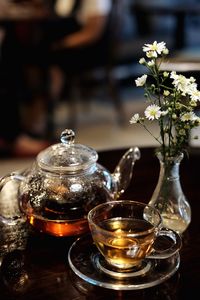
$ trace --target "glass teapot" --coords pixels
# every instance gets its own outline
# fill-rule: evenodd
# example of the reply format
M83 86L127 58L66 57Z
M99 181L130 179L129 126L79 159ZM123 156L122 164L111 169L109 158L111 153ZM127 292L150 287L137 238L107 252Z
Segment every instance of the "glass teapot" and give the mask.
M2 177L0 181L0 192L7 182L14 180L18 182L17 193L17 199L19 208L21 215L10 218L1 215L0 220L7 224L13 224L18 218L25 217L29 223L42 232L57 236L70 236L79 235L88 231L87 215L90 209L99 204L107 201L117 199L126 189L132 177L132 173L134 162L140 158L140 151L138 147L130 148L123 156L116 167L113 175L104 167L97 162L98 158L97 152L93 149L84 145L75 143L75 133L70 129L66 129L61 134L61 143L55 144L40 152L31 167L19 173L15 172Z

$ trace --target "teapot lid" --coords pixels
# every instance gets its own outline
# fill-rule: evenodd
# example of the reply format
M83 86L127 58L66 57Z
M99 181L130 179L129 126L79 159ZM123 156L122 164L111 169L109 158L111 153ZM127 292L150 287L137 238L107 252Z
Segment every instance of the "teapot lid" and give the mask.
M40 167L48 171L54 171L74 173L75 172L86 169L96 162L98 158L97 152L93 149L84 145L74 143L75 138L75 134L73 130L69 129L65 129L61 134L61 143L55 144L40 152L37 157L37 162Z

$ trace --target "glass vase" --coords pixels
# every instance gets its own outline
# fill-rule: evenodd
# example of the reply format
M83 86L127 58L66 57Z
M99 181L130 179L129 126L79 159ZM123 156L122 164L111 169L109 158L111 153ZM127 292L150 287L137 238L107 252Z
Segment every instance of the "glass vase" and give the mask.
M163 221L163 226L171 229L181 234L186 230L191 221L191 209L189 204L183 192L182 187L180 181L180 163L184 157L183 153L175 157L168 157L164 160L162 155L160 152L156 154L160 164L160 170L158 182L150 201L149 204L155 207L160 211Z

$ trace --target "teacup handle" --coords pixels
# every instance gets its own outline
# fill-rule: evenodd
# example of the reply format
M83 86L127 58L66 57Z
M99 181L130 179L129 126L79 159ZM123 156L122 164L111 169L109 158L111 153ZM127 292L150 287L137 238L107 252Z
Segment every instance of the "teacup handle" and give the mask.
M20 181L24 180L24 176L23 176L16 172L15 172L8 174L4 176L0 179L0 193L5 185L9 182L14 180L15 181ZM10 218L3 216L0 212L0 222L7 225L15 225L19 219L21 219L22 216L16 215L12 217L8 217Z
M153 249L150 255L148 255L148 258L155 259L164 259L168 258L172 256L180 250L182 245L182 241L180 235L171 229L164 228L159 231L156 239L161 236L170 238L171 239L173 243L172 244L169 248L163 249L157 249L153 247Z

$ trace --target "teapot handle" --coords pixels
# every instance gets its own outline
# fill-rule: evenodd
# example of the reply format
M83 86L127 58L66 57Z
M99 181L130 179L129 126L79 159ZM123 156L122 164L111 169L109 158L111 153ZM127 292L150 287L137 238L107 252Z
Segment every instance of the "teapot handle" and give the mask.
M117 186L117 197L118 197L125 191L129 184L131 180L133 172L133 167L135 163L135 161L140 159L141 155L140 151L138 147L133 147L126 151L122 158L120 160L112 175L115 182L116 182Z
M15 181L20 181L24 180L24 176L16 172L13 172L4 176L0 179L0 193L1 193L3 188L8 182ZM3 215L0 212L0 222L7 225L15 225L20 218L21 220L21 216L17 215L16 215L12 217L7 217Z

